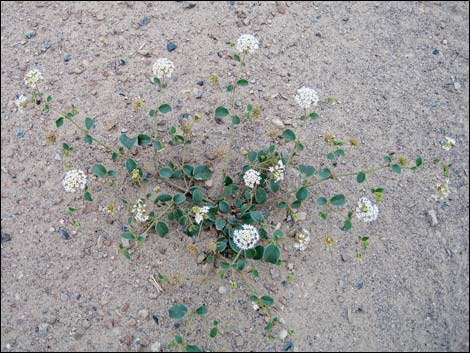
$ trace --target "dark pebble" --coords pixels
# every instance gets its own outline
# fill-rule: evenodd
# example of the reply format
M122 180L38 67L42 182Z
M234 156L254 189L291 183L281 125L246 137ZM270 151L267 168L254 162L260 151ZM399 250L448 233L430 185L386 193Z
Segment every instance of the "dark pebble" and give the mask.
M202 86L204 85L204 81L202 80L200 80L196 82L197 85Z
M36 34L35 31L29 31L25 33L25 37L29 39L33 38L35 35Z
M152 318L157 325L159 325L159 320L157 316L156 315L152 315Z
M64 62L68 62L72 60L72 55L68 54L64 56Z
M68 240L70 237L69 233L65 231L61 226L59 229L59 234L66 240Z
M3 243L11 240L11 236L10 235L3 232L1 232L1 243Z
M151 20L148 18L146 17L142 19L139 23L140 26L144 26L150 24Z
M177 322L177 323L174 324L174 326L177 330L181 325L181 324Z
M190 118L190 114L188 113L183 113L182 115L181 113L181 118L184 119L189 119Z
M177 47L176 44L170 41L167 44L167 50L170 52L174 51Z
M23 130L17 130L16 132L16 136L17 138L21 138L24 137L25 133Z
M44 49L46 49L46 50L50 48L51 47L51 43L47 40L45 41L44 42Z
M124 59L120 59L119 61L119 65L123 66L126 65L126 61Z
M191 9L197 6L196 5L195 3L192 3L188 4L188 5L183 8L185 9Z
M433 55L438 55L440 53L438 49L434 49L432 52Z
M288 342L284 344L283 349L284 351L288 351L292 349L293 348L293 344L292 342Z
M127 224L123 224L121 227L122 231L127 232L129 228L129 225Z
M356 284L356 288L358 289L362 289L364 285L363 281L361 280L359 280Z

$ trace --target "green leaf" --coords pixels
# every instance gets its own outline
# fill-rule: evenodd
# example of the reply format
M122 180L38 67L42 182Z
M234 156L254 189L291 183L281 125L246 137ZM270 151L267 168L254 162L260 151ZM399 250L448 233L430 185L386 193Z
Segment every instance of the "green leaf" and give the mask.
M306 200L307 199L309 195L309 190L304 187L302 187L297 191L296 196L297 200L302 201Z
M92 167L92 171L96 176L101 177L102 177L106 176L107 172L105 167L101 164L96 164Z
M310 177L314 175L315 171L315 170L313 166L301 165L299 167L299 171L307 177Z
M172 196L168 194L162 194L158 195L154 202L154 203L163 202L161 203L166 202L167 202L171 200L172 200Z
M266 202L267 196L266 191L263 189L261 188L256 190L255 199L258 204L262 204Z
M221 253L222 252L226 249L227 244L227 240L225 238L221 237L219 238L218 239L216 243L217 245L217 252Z
M108 176L115 177L113 176L117 176L117 171L113 170L108 170L107 172Z
M282 137L287 141L289 142L291 141L295 141L296 137L295 133L292 130L288 129L282 133Z
M270 181L270 189L273 193L277 193L280 189L280 184L276 181L272 179Z
M122 233L121 236L123 238L130 240L134 240L135 238L134 234L130 232L124 232L126 233Z
M269 244L264 250L264 256L263 254L264 261L274 264L277 264L279 260L280 256L280 251L278 247L274 244Z
M63 150L66 151L71 151L72 149L67 143L63 143Z
M57 128L61 127L62 126L64 122L64 119L65 118L61 117L56 120L56 124Z
M237 125L240 124L240 120L241 121L239 116L232 116L232 123L233 125Z
M287 207L287 203L284 201L280 201L278 204L278 208L283 209Z
M341 230L346 231L350 230L352 227L352 222L349 220L345 220L345 221L342 228L341 229Z
M195 189L192 193L192 200L195 205L199 205L203 200L203 196L202 192L198 189Z
M253 110L253 105L252 104L248 104L246 109L247 109L248 112L252 112Z
M178 344L182 344L183 342L183 337L179 335L176 335L175 338L175 342Z
M186 197L185 195L181 193L178 193L174 195L173 200L174 200L176 205L178 205L184 203L186 201Z
M259 222L259 223L263 221L264 217L262 212L258 211L252 211L251 213L250 211L250 216L255 222Z
M186 306L182 304L178 304L180 305L175 305L170 308L169 310L169 314L170 318L177 320L179 320L183 318L186 314L188 310Z
M163 143L162 145L161 141L153 141L153 145L155 150L159 151L163 149Z
M183 171L186 176L191 177L194 169L191 165L185 164L183 167Z
M253 151L249 151L247 156L248 160L252 163L256 160L257 156L257 152Z
M319 119L319 115L317 113L313 112L309 114L309 117L313 120L317 119L318 117Z
M149 116L154 117L156 115L156 111L153 109L149 111Z
M422 165L423 161L421 157L418 157L416 160L416 167L420 167Z
M125 166L129 173L131 173L135 168L136 170L137 166L136 162L132 159L129 159L125 161Z
M164 237L168 234L169 230L169 229L166 223L162 222L158 222L155 226L155 229L159 236L163 238Z
M390 155L386 155L384 158L385 162L390 163L392 162L392 157Z
M280 239L284 237L284 235L282 231L278 229L274 231L273 236L274 239Z
M238 54L234 54L233 58L234 58L235 61L240 62L241 62L240 56Z
M193 170L194 179L199 180L207 180L211 177L211 173L209 167L206 165L199 165Z
M356 179L358 183L363 183L366 179L366 174L362 171L358 173Z
M230 205L225 201L220 201L218 207L219 205L219 210L223 213L228 213L230 210Z
M326 205L328 201L327 200L325 197L321 197L316 200L317 205L322 206Z
M226 87L227 92L232 92L234 88L234 86L230 84Z
M329 178L331 176L331 172L328 168L324 168L326 169L319 170L318 175L323 179Z
M163 104L161 105L160 105L158 109L160 113L165 114L171 112L172 110L171 106L167 104Z
M344 156L345 154L344 150L340 149L339 149L335 151L335 155L339 157Z
M210 336L211 338L215 338L216 337L218 333L218 329L217 327L213 327L210 331Z
M291 205L291 207L295 209L299 209L301 206L302 201L298 200L294 201Z
M196 311L197 314L202 316L207 314L208 313L208 309L206 305L203 305L199 307Z
M274 301L272 297L268 296L262 296L260 299L261 304L266 305L264 306L270 307L272 306Z
M195 345L187 345L185 349L187 353L188 352L202 352L201 348L199 346Z
M90 193L91 192L85 192L84 194L84 198L85 200L90 202L93 201L92 197Z
M241 271L245 268L246 264L245 260L241 259L240 258L237 262L236 266L237 270Z
M85 137L84 135L84 142L88 144L92 144L93 140L93 139L90 135L86 135Z
M52 100L52 97L49 95L46 100L49 104Z
M130 260L131 257L128 251L123 245L124 244L120 244L119 246L119 250L126 258Z
M159 85L161 84L161 82L159 78L155 77L153 79L153 83Z
M222 106L220 106L216 108L215 113L215 117L218 118L222 118L228 115L229 114L229 110L226 108Z
M162 178L170 178L173 174L173 170L171 168L167 167L164 167L160 169L159 173Z
M226 221L224 219L217 217L215 222L215 226L218 231L222 231L224 228L226 224Z
M85 121L85 125L86 129L90 130L90 129L94 128L95 124L94 125L94 120L92 118L86 117Z
M228 269L230 266L230 264L224 261L223 261L219 263L220 268L224 269Z
M139 134L137 138L138 144L140 146L145 146L153 144L150 136L143 134Z
M125 134L121 134L119 138L119 140L123 146L130 150L132 149L132 148L135 144L137 140L137 138L130 138Z
M248 81L244 79L241 79L237 81L237 85L240 86L246 86L248 85Z
M330 203L335 206L343 206L345 203L345 196L341 194L337 194L339 195L336 195L330 199Z
M396 164L393 164L395 165L391 165L393 166L391 167L393 171L399 174L400 174L402 169L401 169L400 165Z
M331 152L327 154L327 158L330 160L333 160L335 158L335 154Z

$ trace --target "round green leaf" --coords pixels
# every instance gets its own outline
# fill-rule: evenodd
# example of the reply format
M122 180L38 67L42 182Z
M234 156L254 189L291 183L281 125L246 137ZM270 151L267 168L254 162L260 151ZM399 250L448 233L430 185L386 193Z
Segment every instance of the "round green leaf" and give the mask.
M180 305L175 305L170 308L169 310L169 314L170 318L177 320L179 320L183 318L186 314L188 310L186 306L182 304L178 304Z
M101 164L96 164L92 167L92 171L96 176L101 177L102 177L106 176L107 172L105 167Z
M335 195L335 196L331 198L330 203L335 206L343 206L345 203L345 196L341 194L337 195Z
M358 183L363 183L366 179L366 174L362 171L358 173L356 179Z
M90 202L93 201L92 197L90 193L91 192L85 192L84 194L84 198L85 200Z
M315 170L313 166L301 165L299 167L299 171L307 177L313 176L315 172Z
M198 189L195 189L192 193L192 200L195 205L199 205L203 200L203 196L202 192Z
M250 212L250 217L256 222L262 222L264 218L263 213L260 211L254 211Z
M304 187L302 187L297 191L296 196L297 200L301 201L301 202L307 199L309 195L309 190Z
M140 146L146 146L152 144L152 141L150 136L143 134L139 134L137 138L138 144Z
M187 200L186 199L185 195L181 193L178 193L174 195L173 200L174 200L176 205L178 205L183 203Z
M131 150L132 148L135 144L137 140L137 138L130 138L125 134L121 134L119 138L119 140L123 146L124 146L128 149Z
M65 118L61 117L56 120L56 124L57 128L61 127L62 126L64 122L64 119Z
M399 174L401 173L401 169L400 165L396 164L395 164L393 165L392 166L392 170L397 173Z
M237 81L237 85L240 86L246 86L248 85L248 81L244 79L241 79Z
M84 142L88 144L92 144L93 140L93 139L90 135L86 135L85 137L84 135Z
M237 125L240 124L241 121L239 116L232 116L232 123L233 125Z
M124 232L126 233L122 233L121 236L126 239L130 240L134 240L135 238L134 234L130 232Z
M158 222L155 226L156 231L159 235L159 236L163 238L164 237L168 234L169 230L168 226L163 222Z
M171 106L167 104L163 104L161 105L160 105L158 109L160 113L165 114L171 112L172 110Z
M230 210L230 205L225 201L220 201L218 207L219 205L219 210L223 213L228 213Z
M260 299L261 304L265 305L266 306L270 307L272 306L274 301L272 297L268 296L262 296Z
M137 166L136 162L132 159L129 159L125 161L125 166L129 173L131 173L135 168L136 170Z
M206 315L208 313L208 309L206 305L203 305L199 307L196 311L197 314L203 316L201 315Z
M173 174L173 172L171 168L167 167L164 167L160 169L159 173L162 178L170 178Z
M187 353L188 352L202 352L201 348L196 345L187 345L185 349Z
M218 231L222 231L224 228L226 224L226 221L223 219L218 217L215 222L215 226Z
M328 201L327 200L325 197L321 197L316 200L317 205L322 206L326 205Z
M280 251L278 247L274 244L269 244L264 250L264 256L263 254L264 261L274 264L277 264L279 260L280 256Z
M207 180L211 177L211 173L209 167L206 165L200 165L196 167L193 172L194 178L197 180Z
M276 181L272 179L270 181L270 190L274 193L278 192L280 189L280 184Z
M227 243L227 239L223 238L225 237L219 237L217 241L217 252L221 253L222 252L226 249Z
M291 141L295 141L296 137L295 133L292 130L288 129L283 132L282 136L285 140L289 142Z
M215 117L218 118L222 118L228 115L229 114L229 110L226 108L222 106L219 106L215 111Z
M262 204L266 202L267 196L266 192L264 189L260 188L261 189L257 189L255 195L255 199L258 204Z
M91 129L94 127L94 120L88 117L85 120L85 125L86 129L90 130Z

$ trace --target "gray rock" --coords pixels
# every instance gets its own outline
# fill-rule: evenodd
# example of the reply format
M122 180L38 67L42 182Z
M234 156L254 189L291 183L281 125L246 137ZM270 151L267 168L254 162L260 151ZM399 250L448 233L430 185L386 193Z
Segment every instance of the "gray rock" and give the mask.
M151 352L160 352L162 347L160 342L157 341L152 344L150 348Z
M48 332L49 324L47 323L42 323L38 325L37 332L42 335L46 335Z
M284 329L282 330L281 330L279 334L279 338L282 340L285 340L288 336L288 331Z
M437 226L439 223L437 216L436 211L432 209L433 210L429 210L427 214L429 223L433 227Z
M11 240L11 236L9 234L5 233L2 230L1 235L1 243L3 243Z
M220 294L224 295L228 293L228 289L226 287L222 286L220 286L218 290L219 294Z
M143 309L138 312L139 319L140 318L144 320L147 319L149 315L149 311L145 309Z
M281 271L277 268L275 267L270 269L271 276L273 280L276 280L281 278Z
M64 62L68 62L72 60L72 55L68 54L67 54L65 55L64 56Z
M32 30L30 31L25 32L25 37L29 39L33 38L35 36L36 32Z
M271 121L274 126L280 129L286 128L285 127L285 126L281 119L276 118Z
M167 50L170 52L174 51L177 47L176 44L171 41L170 40L167 44Z

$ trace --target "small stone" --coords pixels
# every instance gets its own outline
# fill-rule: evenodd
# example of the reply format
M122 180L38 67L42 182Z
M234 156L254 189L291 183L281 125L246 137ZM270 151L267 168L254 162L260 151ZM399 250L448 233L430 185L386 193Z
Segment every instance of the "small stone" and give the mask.
M222 286L220 286L218 290L219 294L224 295L228 293L228 289L226 287Z
M437 55L441 52L437 49L434 49L432 52L433 55Z
M43 45L45 50L49 49L51 47L51 43L47 40L45 41L44 41Z
M247 18L246 17L243 21L243 23L246 27L247 26L250 24L250 20Z
M273 280L280 279L281 277L281 271L277 268L271 268L270 270L271 276Z
M37 329L37 332L42 335L46 335L48 332L49 324L47 323L43 323L39 324L39 325Z
M305 221L307 217L307 213L305 212L299 212L295 215L297 215L297 218L295 218L299 221Z
M138 322L134 319L130 319L128 322L128 326L133 327L135 327L137 323Z
M139 21L139 24L142 28L142 26L146 26L146 25L150 24L151 20L149 18L145 17L143 19Z
M456 81L454 83L454 87L456 90L460 90L461 88L461 86L460 82Z
M339 284L340 288L345 289L347 288L347 281L343 280L342 278L340 281L339 279Z
M105 18L106 17L102 14L98 14L96 17L96 20L101 21L103 21Z
M174 51L177 47L176 44L171 41L170 40L167 44L167 50L170 52Z
M285 126L281 119L275 118L277 119L273 119L272 122L273 125L278 128L283 129Z
M208 188L212 187L213 185L213 181L214 180L210 179L206 181L205 184Z
M294 268L294 264L292 263L288 263L287 265L287 269L290 271L292 271Z
M199 264L203 263L206 258L207 257L205 253L200 253L197 258L197 263Z
M149 314L148 310L144 309L143 309L138 312L139 319L140 317L143 320L147 319L149 315Z
M283 351L288 351L292 349L293 347L293 343L291 342L286 342L288 343L284 344L283 349Z
M433 227L437 226L439 223L437 216L436 211L432 209L433 210L429 210L427 214L429 223Z
M66 240L70 239L70 234L61 227L59 229L59 234Z
M29 31L25 32L25 37L29 39L33 38L35 36L36 32L34 31Z
M161 350L161 343L157 341L158 342L155 342L151 345L150 350L151 348L151 352L160 352Z
M196 82L197 85L202 86L204 85L204 81L202 80L200 80Z
M1 232L1 243L3 243L11 240L11 236L10 235L3 232Z
M284 329L279 333L279 337L281 340L285 340L288 336L288 331Z
M16 136L17 138L21 138L24 137L25 133L23 130L17 130L16 132Z
M362 289L364 285L364 284L362 280L358 280L358 282L356 284L356 288L358 289Z
M241 100L237 100L236 99L235 104L237 107L241 107L242 105L242 104Z
M91 327L91 323L89 322L91 321L86 320L82 321L82 327L85 329L89 329L87 328Z
M46 318L46 322L50 325L52 325L57 322L57 317L53 315L48 316Z
M61 161L61 157L57 152L54 157L55 160L60 161Z
M78 340L82 338L83 336L83 332L79 331L74 331L76 332L72 332L71 335L75 340Z
M64 62L68 62L72 60L72 55L68 54L67 54L65 55L64 56Z

